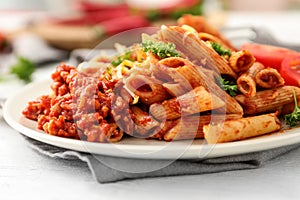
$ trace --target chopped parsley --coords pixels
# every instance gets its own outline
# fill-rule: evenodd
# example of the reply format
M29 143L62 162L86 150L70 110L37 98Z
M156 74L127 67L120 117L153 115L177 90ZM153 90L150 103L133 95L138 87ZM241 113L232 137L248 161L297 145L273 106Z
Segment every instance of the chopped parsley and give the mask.
M231 51L228 49L226 49L219 44L217 43L212 42L211 45L214 50L221 56L226 56L226 55L230 57L231 55Z
M169 57L178 57L180 54L176 51L176 47L175 44L171 43L165 43L161 41L157 42L149 41L151 40L147 40L143 42L142 43L142 47L144 52L150 52L160 57L161 59Z
M124 60L132 60L131 57L131 53L132 52L128 51L126 52L125 53L125 54L118 56L116 59L111 62L112 65L116 67L117 66L121 64Z
M295 105L294 111L292 113L284 115L284 120L286 120L286 123L292 127L297 125L297 124L300 120L300 109L298 105L296 95L296 93L293 89L293 94Z
M226 80L225 79L221 77L217 77L217 80L219 84L219 86L231 96L236 96L237 92L238 92L238 88L235 82L234 81L230 81Z
M31 77L36 68L35 64L34 64L29 60L21 56L18 56L18 63L12 66L10 70L10 73L15 75L20 79L27 83L30 82L31 82L32 78L33 77Z

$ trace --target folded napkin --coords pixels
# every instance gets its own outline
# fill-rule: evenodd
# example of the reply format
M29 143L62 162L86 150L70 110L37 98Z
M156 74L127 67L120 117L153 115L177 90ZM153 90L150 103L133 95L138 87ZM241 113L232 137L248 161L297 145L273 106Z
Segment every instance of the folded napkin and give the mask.
M52 158L75 159L79 162L86 162L88 165L95 179L100 183L104 183L115 182L127 179L132 179L156 177L187 175L191 175L220 172L225 171L235 170L252 169L260 167L269 161L290 151L300 147L300 144L298 144L282 147L264 151L231 156L207 159L197 161L195 160L177 160L173 162L166 160L161 160L122 158L98 155L94 155L86 153L78 152L50 145L25 137L25 138L29 143L31 147L39 152ZM118 170L105 164L107 162L112 163L116 166L122 166L131 170L131 172ZM166 163L165 167L153 171L151 166L162 166ZM132 172L136 169L139 173Z

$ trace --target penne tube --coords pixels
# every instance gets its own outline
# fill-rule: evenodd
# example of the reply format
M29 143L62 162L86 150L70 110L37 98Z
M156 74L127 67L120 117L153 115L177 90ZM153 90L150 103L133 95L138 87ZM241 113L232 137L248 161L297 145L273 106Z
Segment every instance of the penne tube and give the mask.
M169 120L159 124L161 125L154 131L156 131L154 135L153 135L148 138L162 140L164 139L164 135L177 124L178 124L179 120L179 119L175 120Z
M242 74L237 80L237 82L238 90L247 97L252 97L256 95L256 88L255 75L261 70L265 68L261 63L255 62L248 70L248 71Z
M210 73L207 74L207 70L201 70L204 68L195 66L186 59L180 58L167 58L160 61L159 62L160 65L158 67L162 73L167 74L173 78L173 82L181 84L181 89L175 96L183 95L182 94L192 90L192 88L203 85L207 90L211 92L221 99L224 99L226 106L226 113L241 113L243 112L242 108L234 98L233 98L217 85L214 78L216 75L209 70ZM173 85L168 85L165 87L169 87Z
M136 137L144 137L148 138L149 137L156 132L152 131L157 127L159 127L160 123L159 123L151 116L146 112L142 110L138 107L137 106L133 106L132 105L131 110L134 116L133 119L135 123L134 130L135 128L134 135Z
M170 97L167 91L162 84L162 83L155 79L147 76L141 75L134 75L125 79L125 88L133 93L138 96L140 101L145 104L148 105L158 102L160 102Z
M270 113L272 114L267 114L250 117L243 118L232 120L225 121L224 123L211 124L203 126L204 137L208 144L213 144L241 140L277 131L281 128L281 124L275 113Z
M164 83L163 85L171 96L175 96L173 97L179 96L187 92L188 88L187 90L186 86L180 83Z
M165 120L170 120L180 118L180 117L206 111L212 110L218 108L222 107L226 104L221 99L214 95L208 92L203 86L199 86L193 90L179 97L168 100L166 100L161 103L152 104L150 107L150 112L152 116L161 121L167 119Z
M200 68L199 67L198 71L201 70L203 73L204 74L211 80L216 80L216 78L220 75L218 74L214 71L209 69L203 68L200 69Z
M237 80L237 86L239 91L247 97L252 97L256 95L256 84L253 78L247 74L242 74Z
M212 49L203 41L199 39L199 36L194 34L195 33L190 33L182 28L177 26L167 26L169 27L163 25L160 31L160 35L162 39L175 44L177 49L181 52L186 56L192 61L198 65L212 70L220 74L225 74L235 78L237 77L236 73L233 70L229 65L227 61L216 52Z
M110 124L110 130L108 135L106 135L106 136L105 139L106 138L108 142L113 143L121 141L122 138L124 133L122 132L124 131L117 131L117 125L115 124ZM100 141L105 141L104 138L102 139L100 138L99 142ZM101 134L100 137L103 137L105 136L104 134Z
M203 138L203 133L201 130L201 129L203 126L204 125L200 123L201 119L201 116L197 115L193 116L185 116L178 120L178 123L165 134L164 133L163 139L167 141L177 140L190 139Z
M186 86L187 91L184 92L186 92L198 86L203 85L205 84L205 80L201 77L196 68L193 64L186 59L178 57L169 57L171 58L166 58L161 60L158 62L159 66L158 67L161 71L166 73L172 78L173 82L179 83L183 82L184 85L186 85L186 82L190 85Z
M240 50L242 51L233 52L229 58L229 63L233 70L237 73L244 72L248 70L253 64L255 61L255 59L253 55L247 50Z
M223 47L227 49L233 50L230 48L232 47L230 47L226 44L219 38L215 36L208 33L203 32L199 32L198 35L200 39L206 42L216 43L220 44Z
M244 95L237 95L235 98L242 106L244 110L244 113L248 115L252 115L262 113L274 112L276 111L283 105L294 102L293 94L293 90L295 90L298 100L300 97L300 89L299 87L291 86L285 86L277 88L266 90L258 91L254 97L247 97Z
M231 114L227 115L223 114L213 114L211 115L191 115L180 118L178 123L172 128L167 132L163 135L164 140L169 141L175 140L196 139L204 138L203 126L212 123L221 122L225 120L240 119L242 116L238 114Z
M293 102L291 103L285 104L280 107L279 110L279 114L283 116L284 115L289 114L293 112L295 108L295 102ZM298 96L298 99L297 104L300 105L300 100Z
M268 68L262 70L257 73L255 77L256 84L263 88L268 88L266 89L282 86L284 85L284 80L281 76L280 74L276 69L268 67Z

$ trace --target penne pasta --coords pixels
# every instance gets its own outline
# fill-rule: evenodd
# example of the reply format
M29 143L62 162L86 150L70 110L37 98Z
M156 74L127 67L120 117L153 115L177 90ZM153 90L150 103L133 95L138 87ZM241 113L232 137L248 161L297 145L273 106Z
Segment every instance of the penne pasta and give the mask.
M282 86L284 85L284 80L281 76L280 74L276 69L268 67L268 68L262 70L257 73L255 77L256 84L263 88L268 88L266 89Z
M229 58L229 63L233 70L237 73L245 72L246 71L252 66L255 61L255 59L253 55L247 50L240 50L242 51L233 52Z
M162 26L160 31L160 35L162 39L175 44L178 50L199 66L203 66L216 72L221 74L225 74L235 78L238 76L236 74L223 57L219 56L217 52L216 52L205 44L205 42L201 41L197 35L191 33L191 34L180 27L176 26Z
M243 95L237 95L235 98L242 106L244 110L244 113L248 115L252 115L261 113L274 112L276 111L283 105L294 102L293 94L293 90L295 90L298 100L300 97L300 89L299 87L291 86L285 86L277 88L268 90L266 90L258 91L254 97L247 97Z
M124 81L125 83L125 88L139 97L139 100L145 104L148 105L152 104L156 102L160 102L170 97L167 91L164 87L161 82L160 82L156 79L143 75L132 75L134 76L130 76Z
M215 36L208 33L203 32L199 32L198 35L200 39L206 42L214 43L218 43L219 44L223 47L227 49L231 49L232 51L231 47L230 47L226 44L219 38Z
M186 59L178 57L170 57L172 58L167 58L163 59L158 62L158 67L163 73L167 73L172 79L172 83L175 83L180 84L186 88L186 90L181 92L183 93L187 93L186 92L191 90L196 87L202 85L204 85L206 80L201 77L196 68L193 64Z
M148 138L154 139L164 140L162 139L164 139L164 135L171 129L179 122L179 119L175 120L170 120L160 123L160 126L156 129L156 133L153 135Z
M295 102L293 102L291 103L285 104L280 107L279 107L278 111L279 110L280 115L285 116L283 115L289 114L293 112L295 108ZM297 104L300 105L300 100L298 96L298 99Z
M182 82L180 83L164 83L163 86L165 87L169 94L173 96L174 97L179 96L185 93L187 90L186 85L188 84L182 84Z
M255 77L257 73L261 70L265 68L261 63L255 62L248 70L248 71L242 74L237 80L237 82L238 90L247 97L252 97L256 95L256 86Z
M181 84L181 87L178 86L179 90L175 93L175 97L189 91L193 89L192 88L203 85L206 89L225 101L226 105L226 113L243 113L242 107L236 102L236 100L229 95L215 83L214 77L212 78L212 73L206 74L207 70L201 70L204 68L199 67L197 68L190 62L186 59L180 58L167 58L159 61L159 69L165 74L169 74L173 78L173 82ZM173 86L171 85L164 85L167 87ZM168 91L171 93L173 91ZM217 76L214 74L213 76Z
M196 114L198 115L191 115L180 118L178 123L172 128L167 132L163 135L164 140L169 141L176 140L195 139L204 138L203 126L212 123L223 122L221 121L227 120L238 119L242 117L241 115L235 114L223 115L225 114L217 114L201 115Z
M137 137L142 137L147 138L154 134L155 134L155 128L159 127L160 123L158 122L151 116L146 112L142 110L138 107L137 106L133 106L132 105L131 110L134 116L133 121L134 119L135 125L134 136Z
M150 107L150 113L157 119L161 121L164 120L170 120L180 118L180 117L197 113L211 110L222 107L226 104L223 101L214 95L208 92L203 86L199 86L190 92L176 98L170 99L171 100L166 100L161 103L152 104Z
M253 137L258 136L276 131L277 131L281 128L281 124L275 113L270 113L272 114L267 114L249 117L232 120L225 121L224 123L218 123L214 124L204 125L203 129L204 133L204 137L209 144L213 144L233 141L240 140Z

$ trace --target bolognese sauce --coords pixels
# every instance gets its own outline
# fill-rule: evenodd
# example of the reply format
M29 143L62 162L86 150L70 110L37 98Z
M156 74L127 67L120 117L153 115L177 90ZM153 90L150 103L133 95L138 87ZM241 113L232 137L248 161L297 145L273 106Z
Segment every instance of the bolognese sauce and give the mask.
M41 96L35 100L28 103L27 107L23 110L22 114L29 119L36 120L38 123L38 128L49 134L57 136L85 140L95 142L112 142L121 140L123 133L117 126L111 114L111 103L113 96L113 88L117 81L117 80L106 80L99 71L90 69L82 72L80 72L74 67L61 63L52 75L51 94Z

